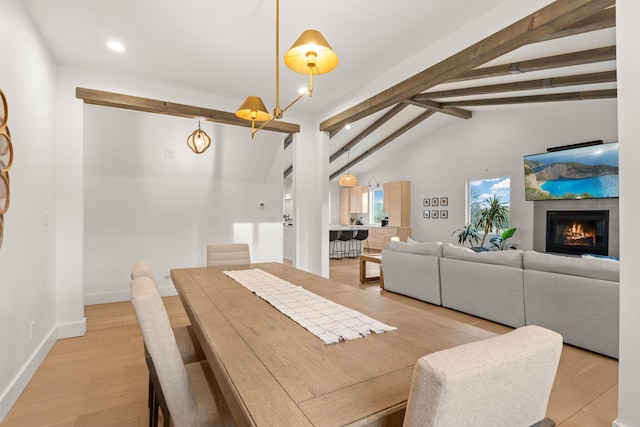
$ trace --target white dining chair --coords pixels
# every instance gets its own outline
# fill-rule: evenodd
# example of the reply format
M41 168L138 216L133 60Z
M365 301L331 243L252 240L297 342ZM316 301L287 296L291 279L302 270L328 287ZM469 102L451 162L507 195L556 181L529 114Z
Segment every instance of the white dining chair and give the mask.
M205 359L204 354L191 325L187 325L185 326L177 326L172 328L180 353L184 363L189 363ZM141 277L150 277L156 285L157 290L157 284L154 277L153 272L149 264L145 261L136 261L131 271L131 280Z
M165 401L168 413L162 413L166 420L170 418L172 424L177 427L220 426L233 425L233 420L215 379L206 361L184 364L179 351L162 301L152 278L144 276L131 280L131 300L151 361L150 368L154 369L154 377L158 380L157 388L161 391Z
M404 420L404 427L457 427L462 426L487 427L504 426L515 427L556 425L553 421L545 417L550 394L562 349L562 337L556 332L537 326L525 326L505 334L430 354L419 359L415 368Z
M247 243L231 243L227 244L216 244L207 246L207 266L218 266L242 264L250 264L251 262L249 247Z
M191 363L205 360L205 356L191 325L172 327L172 331L182 359L183 363ZM157 388L158 382L153 377L154 375L152 363L145 345L145 355L147 364L149 368L148 405L150 412L150 426L156 426L158 418L158 408L162 407L163 413L168 412L162 391ZM136 261L131 271L131 280L143 277L149 277L153 282L160 297L159 292L154 277L153 272L149 264L145 261ZM168 426L168 417L165 422L165 426ZM168 315L165 309L165 314L168 319Z

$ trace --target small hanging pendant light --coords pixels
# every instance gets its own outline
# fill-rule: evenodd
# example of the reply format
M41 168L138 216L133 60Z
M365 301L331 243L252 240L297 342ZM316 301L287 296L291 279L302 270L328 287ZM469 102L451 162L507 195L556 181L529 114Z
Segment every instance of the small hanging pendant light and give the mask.
M200 154L207 150L211 144L211 139L200 127L200 119L198 122L198 129L188 136L187 144L192 151L197 154Z
M349 150L348 153L347 173L340 176L338 183L339 183L339 186L346 187L350 187L357 186L358 182L357 178L353 175L349 173L349 167L350 163L349 158Z

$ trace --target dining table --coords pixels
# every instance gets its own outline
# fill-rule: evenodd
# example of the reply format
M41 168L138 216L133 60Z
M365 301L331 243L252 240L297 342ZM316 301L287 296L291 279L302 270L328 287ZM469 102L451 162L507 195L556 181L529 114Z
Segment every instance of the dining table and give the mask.
M437 314L430 305L382 290L371 291L335 281L280 263L260 263L218 267L172 268L170 275L226 402L237 426L387 426L402 425L416 360L428 354L495 335L491 332ZM391 326L396 329L328 344L224 272L258 269L323 298Z

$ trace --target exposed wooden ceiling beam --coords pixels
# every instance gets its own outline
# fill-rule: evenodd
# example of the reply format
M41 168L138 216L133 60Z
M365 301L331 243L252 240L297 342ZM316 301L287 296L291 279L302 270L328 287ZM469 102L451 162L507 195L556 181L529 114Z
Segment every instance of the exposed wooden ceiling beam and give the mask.
M614 5L613 7L602 10L602 11L586 19L566 27L554 33L548 35L538 40L540 42L584 33L603 29L613 27L616 25L615 18L616 9Z
M424 108L431 110L454 116L459 118L468 119L472 117L472 113L471 111L458 108L454 107L443 107L440 103L427 99L417 100L415 96L414 98L410 98L404 101L406 103Z
M233 113L193 106L121 94L77 87L76 90L76 97L83 100L88 104L112 107L187 118L200 119L223 124L246 127L251 128L251 122L239 118ZM263 128L272 131L290 134L300 132L300 126L296 124L279 121L273 121Z
M368 127L364 130L351 141L344 146L335 153L334 154L338 153L342 154L355 145L371 133L395 116L407 106L406 104L397 104L374 123ZM333 137L338 131L330 132L329 138ZM330 158L331 163L334 159Z
M366 158L412 128L434 114L436 113L432 110L427 110L419 115L403 126L371 147L363 153L332 174L329 179L332 180L340 175L347 170L349 166L353 166Z
M612 61L616 59L616 46L606 46L608 47L599 48L559 55L494 66L474 69L461 74L458 76L447 81L447 83L452 82L509 75L565 67L608 61Z
M568 101L587 100L613 98L617 97L617 89L610 89L608 90L584 91L554 94L525 96L484 99L460 101L455 101L443 103L443 105L450 106L461 106L470 107L514 104L547 102Z
M401 103L395 106L386 113L379 119L365 129L343 146L331 155L329 159L330 164L357 144L400 112L407 107L407 104Z
M369 115L409 98L436 85L452 79L461 73L499 57L517 48L536 41L576 22L587 18L614 4L616 0L558 0L545 7L431 67L320 123L320 130L330 132Z
M416 101L425 101L429 100L461 96L480 95L494 93L551 88L556 87L560 87L601 83L616 82L616 71L606 71L597 73L541 79L509 83L465 88L451 90L422 93L412 98Z

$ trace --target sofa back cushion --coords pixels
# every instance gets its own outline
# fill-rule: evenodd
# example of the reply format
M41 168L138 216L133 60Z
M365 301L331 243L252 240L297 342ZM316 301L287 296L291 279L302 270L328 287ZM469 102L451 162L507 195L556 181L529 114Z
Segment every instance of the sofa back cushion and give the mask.
M450 244L446 244L443 248L443 256L446 258L450 258L467 261L508 266L519 268L523 268L523 256L524 252L521 250L513 250L476 252L468 248L457 246Z
M524 255L524 268L526 269L550 272L605 280L619 282L619 262L606 259L601 259L589 257L580 258L576 257L570 257L546 253L542 253L531 250L527 250Z
M397 241L390 241L387 247L388 250L399 252L411 253L421 255L433 256L440 257L442 256L442 248L443 246L441 242L410 243Z

